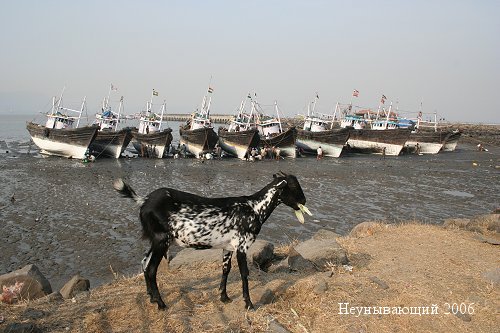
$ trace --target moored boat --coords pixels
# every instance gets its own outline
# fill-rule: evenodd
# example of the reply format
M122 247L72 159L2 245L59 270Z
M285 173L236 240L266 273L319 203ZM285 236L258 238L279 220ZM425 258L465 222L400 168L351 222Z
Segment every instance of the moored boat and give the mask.
M120 122L121 118L120 118L123 107L123 95L120 99L117 113L113 112L109 102L110 102L110 93L117 90L111 84L108 96L103 101L101 112L96 114L96 118L94 124L98 125L98 132L95 139L90 146L91 154L97 157L106 157L119 158L130 142L132 138L131 130L129 128L125 128L118 130L118 126Z
M253 109L249 112L245 112L246 99L244 99L239 107L237 115L231 120L228 127L220 127L218 131L219 141L220 147L226 152L231 155L245 160L248 156L248 152L253 148L257 148L260 141L259 133L255 125L255 121L253 113L252 114Z
M333 129L333 116L324 114L317 113L315 110L316 103L319 98L316 94L316 99L308 105L308 112L304 122L303 129L297 129L297 138L296 145L302 153L317 155L317 149L321 147L324 156L333 157L340 157L344 147L348 139L350 130L347 128Z
M275 150L275 154L279 150L279 156L295 158L296 156L296 148L297 130L293 126L285 130L282 125L278 106L276 100L274 104L274 108L277 115L278 116L274 117L264 113L260 104L259 104L251 98L253 113L255 115L256 127L259 132L260 138L260 148Z
M380 106L374 121L373 119L356 116L346 116L341 123L341 127L350 127L349 139L347 141L348 149L353 152L368 153L378 153L389 156L398 156L401 152L411 133L411 127L405 126L401 129L396 120L397 115L391 111L392 102L388 112L383 109L381 115Z
M179 129L181 150L184 150L198 158L202 157L206 153L212 153L218 141L218 137L213 128L210 118L211 97L208 97L206 93L202 101L201 109L193 113L188 121L185 125L181 125ZM209 85L208 94L212 94L213 90Z
M458 130L454 130L456 131L452 131L448 137L447 137L445 142L443 146L443 151L449 152L450 151L454 151L456 148L459 140L461 136L461 132Z
M411 132L408 140L405 144L405 151L410 153L427 154L436 154L440 152L443 147L447 139L452 133L449 131L424 131L418 130L415 132Z
M172 140L172 129L168 127L163 128L163 117L166 110L166 101L164 101L159 113L152 112L153 104L153 96L157 96L159 93L153 90L151 100L147 102L145 111L141 112L139 117L139 128L132 128L132 143L134 147L138 152L141 157L151 157L162 158L166 156Z
M75 110L63 107L62 102L63 91L59 99L53 98L52 108L51 112L46 114L47 118L45 125L42 125L31 122L27 123L27 129L35 145L39 147L41 154L58 156L70 158L83 159L87 157L89 147L97 135L98 126L89 126L79 127L82 113L85 107L85 97L82 103L80 110ZM78 117L66 115L67 111L78 113Z

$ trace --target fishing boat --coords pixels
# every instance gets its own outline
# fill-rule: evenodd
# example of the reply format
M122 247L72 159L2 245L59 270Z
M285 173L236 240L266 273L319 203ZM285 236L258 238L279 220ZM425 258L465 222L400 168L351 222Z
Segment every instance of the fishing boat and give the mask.
M316 94L316 99L309 103L307 114L304 121L303 129L297 129L297 139L296 144L300 151L306 154L312 154L316 155L319 147L321 147L324 156L333 157L340 157L344 147L348 139L350 130L347 128L333 129L334 120L333 116L319 113L315 111L316 103L319 98Z
M245 109L247 99L244 99L241 103L236 116L230 121L229 127L220 127L218 131L219 141L220 147L226 152L231 155L241 159L246 159L250 150L259 146L260 139L258 130L255 125L255 119L252 108L250 112L246 112Z
M213 90L209 85L208 93L204 95L202 102L201 109L191 114L190 118L185 125L181 125L179 130L180 134L180 144L182 149L200 159L205 153L212 153L218 141L218 137L213 128L210 118L211 97L206 96L213 94Z
M442 150L446 152L453 151L456 149L457 145L462 133L458 130L455 130L450 133L450 134L446 139L444 144Z
M255 118L255 124L260 136L260 144L261 149L270 149L275 151L279 149L279 157L287 157L296 158L296 147L297 131L295 127L293 126L285 130L282 125L279 109L276 100L274 104L274 110L276 113L276 117L266 114L263 110L262 106L254 100L250 96L252 107L252 112Z
M103 101L101 112L96 114L96 118L94 124L98 126L98 133L95 139L90 146L91 154L96 157L106 157L119 158L129 144L132 138L132 134L130 128L125 128L118 130L118 126L121 120L120 116L123 109L123 95L120 99L118 108L118 112L115 113L110 106L110 93L117 90L111 85L107 96Z
M132 129L132 143L134 147L138 152L140 157L151 157L162 158L166 156L172 140L172 129L168 127L163 128L163 119L166 108L166 101L164 100L159 113L152 112L153 104L153 96L157 96L159 94L153 89L151 100L146 103L146 109L139 114L139 127Z
M58 100L55 96L52 102L52 108L50 112L46 114L47 119L45 125L42 125L31 122L27 123L27 129L35 145L39 147L41 154L58 156L70 158L83 159L87 159L88 150L91 144L97 135L98 126L89 126L79 127L82 113L86 106L85 98L83 99L80 110L76 110L63 107L63 101L64 88ZM72 112L77 114L77 116L70 116L65 112Z
M406 126L400 126L396 120L397 115L391 111L392 107L392 102L387 113L381 106L373 120L370 115L346 115L341 122L341 127L346 128L351 128L347 142L348 148L351 152L370 153L378 153L390 156L398 156L401 152L411 133L411 128Z
M405 152L421 154L436 154L443 150L448 138L454 133L450 130L442 129L438 128L437 114L434 112L434 121L429 120L427 121L423 121L423 114L420 110L414 123L415 125L405 146Z

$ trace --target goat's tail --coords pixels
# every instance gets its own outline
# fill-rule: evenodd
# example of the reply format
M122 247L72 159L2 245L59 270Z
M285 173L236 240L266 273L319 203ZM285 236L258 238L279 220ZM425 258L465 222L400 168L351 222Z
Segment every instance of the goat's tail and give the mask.
M145 199L144 197L138 196L134 190L120 178L114 181L113 185L114 189L120 193L123 197L127 197L132 199L140 206L144 205Z

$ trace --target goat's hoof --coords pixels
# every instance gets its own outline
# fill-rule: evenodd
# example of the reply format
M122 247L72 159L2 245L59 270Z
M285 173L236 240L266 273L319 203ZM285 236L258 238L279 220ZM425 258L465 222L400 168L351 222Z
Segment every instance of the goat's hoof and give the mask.
M228 303L232 302L232 298L231 300L227 295L221 295L220 300L224 303Z
M162 300L158 300L160 301L157 301L158 306L158 310L164 310L166 309L166 305Z
M248 310L255 310L255 308L251 301L247 301L246 303L245 301L245 309Z

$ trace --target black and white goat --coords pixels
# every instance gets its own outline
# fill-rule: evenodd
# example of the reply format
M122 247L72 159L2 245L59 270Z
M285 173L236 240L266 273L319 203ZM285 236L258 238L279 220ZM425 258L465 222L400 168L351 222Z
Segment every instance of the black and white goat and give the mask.
M114 182L114 188L125 197L133 198L140 206L140 217L144 237L150 240L152 246L143 261L143 267L147 290L152 303L157 302L159 310L166 307L160 295L156 281L157 269L170 244L174 242L181 246L199 249L219 248L223 249L223 271L220 287L220 298L222 302L230 302L226 289L227 278L231 268L231 258L235 250L242 281L243 296L246 308L253 308L248 289L248 271L246 253L255 240L263 224L279 204L283 203L294 209L300 223L304 222L302 212L312 215L305 206L306 199L297 178L280 172L274 176L273 181L255 194L248 196L217 198L208 198L169 188L161 188L152 192L145 198L138 196L130 186L119 179Z

